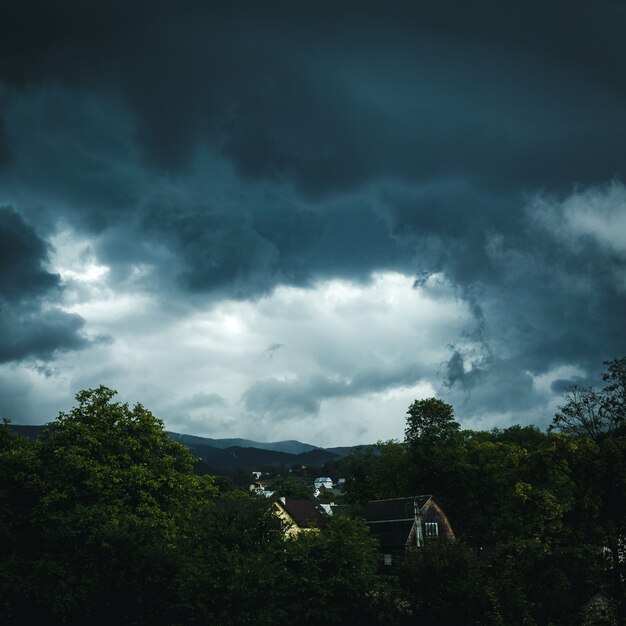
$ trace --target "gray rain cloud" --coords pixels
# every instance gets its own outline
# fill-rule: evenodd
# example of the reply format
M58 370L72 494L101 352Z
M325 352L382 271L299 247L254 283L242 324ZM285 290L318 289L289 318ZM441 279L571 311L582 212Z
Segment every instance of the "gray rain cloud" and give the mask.
M53 305L59 296L60 277L44 269L48 254L48 246L29 225L25 223L21 216L9 207L0 207L0 363L16 361L33 357L50 358L59 350L79 349L87 343L81 332L84 321L78 316L65 313Z
M215 435L248 436L255 413L267 424L301 420L304 438L311 419L328 419L325 406L386 397L400 389L437 393L454 404L467 425L494 425L517 421L547 424L566 380L596 382L603 360L626 354L626 190L626 11L620 3L510 2L369 3L235 3L169 2L140 3L6 0L0 4L0 207L0 363L0 389L19 385L23 405L3 404L17 420L36 421L49 393L51 411L69 405L74 384L108 384L97 376L128 381L149 397L130 398L174 415L161 415ZM309 301L295 310L278 289L291 288L322 296L339 281L358 290L367 316L388 279L379 276L406 275L447 311L461 306L463 323L406 328L414 353L401 355L377 341L346 343L342 317ZM211 348L198 352L204 331L197 318L213 310L228 333L255 328L255 354ZM169 390L167 380L143 380L146 363L169 342L174 361L208 369L205 377ZM294 338L327 324L324 346L303 343L299 361L293 355ZM402 327L405 316L419 318L420 299L398 311L390 304L387 324ZM266 302L280 302L289 320L259 313ZM38 377L43 369L64 388L53 393ZM302 325L290 336L287 322Z

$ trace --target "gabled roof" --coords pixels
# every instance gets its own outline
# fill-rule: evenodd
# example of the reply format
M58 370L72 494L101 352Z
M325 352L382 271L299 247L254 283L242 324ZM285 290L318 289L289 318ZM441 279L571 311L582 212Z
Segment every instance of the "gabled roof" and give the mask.
M318 477L314 479L315 484L316 483L321 482L319 483L328 482L333 482L331 478L329 477Z
M300 528L318 528L324 525L326 521L324 517L318 510L315 503L310 500L300 500L281 498L275 502L282 507Z
M416 525L418 514L422 515L421 519L432 514L433 518L443 523L445 527L439 533L453 539L454 535L445 516L430 494L408 497L371 501L364 505L361 511L361 515L368 524L370 534L378 540L381 550L385 552L397 550L421 541L421 528Z
M342 516L349 517L352 512L352 506L343 504L336 504L330 503L331 514L334 516Z
M418 496L371 501L362 508L361 515L367 522L398 521L414 521L416 512L414 507L417 507L420 512L431 498L430 494Z
M389 522L368 524L371 537L375 537L378 541L382 550L394 550L406 547L409 543L415 520L408 521L393 521Z

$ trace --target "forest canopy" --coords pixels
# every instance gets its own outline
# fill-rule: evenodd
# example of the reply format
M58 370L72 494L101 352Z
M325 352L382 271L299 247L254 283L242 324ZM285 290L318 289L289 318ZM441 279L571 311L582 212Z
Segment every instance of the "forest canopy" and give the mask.
M188 448L168 437L161 422L142 406L114 402L115 392L103 386L76 394L77 406L53 420L34 442L14 434L7 422L0 429L0 620L4 624L127 624L341 624L357 621L367 624L429 624L616 624L624 621L624 538L626 534L626 358L608 361L602 389L569 389L549 431L519 425L488 431L463 430L451 406L436 398L416 400L408 409L405 439L361 448L324 469L347 476L345 502L351 505L351 515L331 517L321 529L287 537L269 502L232 489L230 482L194 472L194 460ZM394 561L393 576L381 575L381 557L365 523L358 518L359 506L368 500L433 493L454 526L458 541L431 540L424 547L408 549Z

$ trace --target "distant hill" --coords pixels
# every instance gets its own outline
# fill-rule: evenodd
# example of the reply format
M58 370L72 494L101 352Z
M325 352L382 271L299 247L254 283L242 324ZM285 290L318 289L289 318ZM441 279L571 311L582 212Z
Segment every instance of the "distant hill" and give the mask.
M240 469L253 470L261 467L286 468L299 464L312 467L319 467L328 461L335 460L350 453L353 447L338 447L326 449L294 440L290 440L266 443L241 438L215 439L177 433L167 432L171 438L189 447L193 455L199 458L212 473L230 473ZM13 431L32 440L36 439L44 427L43 425L22 425L10 424Z
M224 449L233 447L250 448L254 448L279 452L285 452L291 454L298 454L317 449L321 449L316 446L304 443L294 440L290 440L274 442L260 442L252 440L237 438L215 439L177 433L173 432L169 432L170 437L188 445L208 445L217 448Z
M11 429L16 433L25 437L31 440L35 440L44 427L43 425L22 425L10 424Z
M326 451L331 452L341 457L349 455L353 451L356 446L342 446L340 447L335 447L325 448Z
M191 445L190 449L193 455L201 459L214 473L229 473L241 469L252 470L269 467L276 468L289 468L294 465L299 464L316 467L322 465L328 461L338 459L337 455L322 449L317 449L299 454L291 454L283 452L250 447L243 447L235 446L223 449L205 445Z

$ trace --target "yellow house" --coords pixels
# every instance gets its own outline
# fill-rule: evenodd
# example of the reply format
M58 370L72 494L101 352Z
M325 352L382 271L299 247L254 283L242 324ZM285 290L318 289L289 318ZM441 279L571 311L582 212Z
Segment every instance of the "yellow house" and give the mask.
M314 502L310 500L297 500L281 497L274 501L273 506L276 514L283 523L286 537L293 537L302 532L318 531L320 527L325 524L325 518L318 510Z

